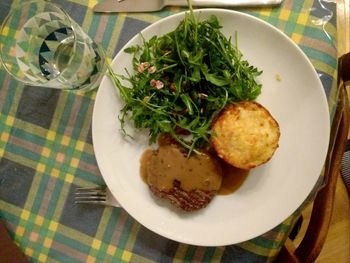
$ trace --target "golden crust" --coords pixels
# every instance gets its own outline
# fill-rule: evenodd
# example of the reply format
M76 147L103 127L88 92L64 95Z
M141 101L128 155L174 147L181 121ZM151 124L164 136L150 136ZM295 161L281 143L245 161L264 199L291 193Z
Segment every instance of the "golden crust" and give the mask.
M243 169L250 169L267 162L271 158L278 146L280 135L279 125L266 108L256 102L249 101L245 101L235 104L231 104L225 108L214 122L212 126L212 133L211 142L219 157L234 166Z

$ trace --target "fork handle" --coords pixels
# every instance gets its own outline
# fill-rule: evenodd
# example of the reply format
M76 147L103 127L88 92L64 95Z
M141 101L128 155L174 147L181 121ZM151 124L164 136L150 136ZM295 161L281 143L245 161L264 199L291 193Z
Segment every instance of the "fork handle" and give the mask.
M252 6L271 5L276 5L280 4L283 0L215 0L217 1L209 0L192 0L192 4L193 6L214 7L225 7L246 6ZM168 6L187 6L187 0L165 0L165 5Z

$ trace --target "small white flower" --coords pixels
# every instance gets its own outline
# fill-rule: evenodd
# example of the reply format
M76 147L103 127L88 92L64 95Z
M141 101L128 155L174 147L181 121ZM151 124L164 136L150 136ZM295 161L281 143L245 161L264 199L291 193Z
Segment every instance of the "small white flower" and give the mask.
M149 69L150 63L148 62L144 62L140 64L139 64L137 69L139 73L143 73L145 69L146 70L148 67Z
M144 62L142 63L141 63L144 67L146 69L150 67L150 63L148 62Z
M148 72L152 74L152 73L156 72L156 67L154 66L152 66L148 68Z
M164 87L164 83L158 80L156 86L157 89L160 89Z
M207 94L203 93L198 93L198 97L201 98L206 98L209 96Z
M164 83L162 81L153 79L150 81L150 84L151 86L156 88L159 89L163 88L164 87Z
M143 73L144 72L144 68L141 63L140 66L139 64L137 70L139 73Z
M156 81L157 80L153 79L150 81L150 85L153 87L157 86L156 85Z

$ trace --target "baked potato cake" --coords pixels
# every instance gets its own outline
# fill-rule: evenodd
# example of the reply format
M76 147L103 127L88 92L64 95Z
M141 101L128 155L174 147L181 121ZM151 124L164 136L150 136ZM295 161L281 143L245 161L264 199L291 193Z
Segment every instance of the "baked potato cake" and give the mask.
M272 116L269 111L260 104L252 101L245 101L228 105L219 115L212 125L212 131L211 142L219 157L235 167L243 169L250 169L265 163L271 158L278 146L280 135L280 131L278 123Z

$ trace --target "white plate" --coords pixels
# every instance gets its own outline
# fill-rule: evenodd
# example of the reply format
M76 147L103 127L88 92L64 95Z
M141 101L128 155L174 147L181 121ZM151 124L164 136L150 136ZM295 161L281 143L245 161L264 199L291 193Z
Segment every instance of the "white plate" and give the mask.
M121 104L118 94L107 76L103 79L97 94L93 116L93 140L96 157L100 170L107 185L125 210L144 226L161 235L180 242L196 245L215 246L232 244L248 240L264 233L276 226L289 216L300 206L312 189L318 178L325 159L329 137L329 115L326 97L318 76L312 65L302 51L285 35L270 25L254 17L234 11L219 9L203 9L195 11L203 19L215 14L221 22L225 35L234 37L235 31L238 31L238 45L244 56L252 64L264 71L259 80L263 85L262 92L257 101L263 104L279 122L281 130L280 146L273 157L268 163L253 170L240 188L231 195L215 197L207 208L194 213L181 213L154 199L139 174L139 158L147 146L147 138L136 130L139 138L135 141L125 139L119 129L118 115ZM184 12L158 21L141 32L146 39L156 35L161 35L173 30L184 17ZM124 68L131 69L131 56L121 51L114 59L112 64L115 71L124 75ZM141 42L139 36L134 36L125 47ZM276 75L281 76L281 81L276 80Z

